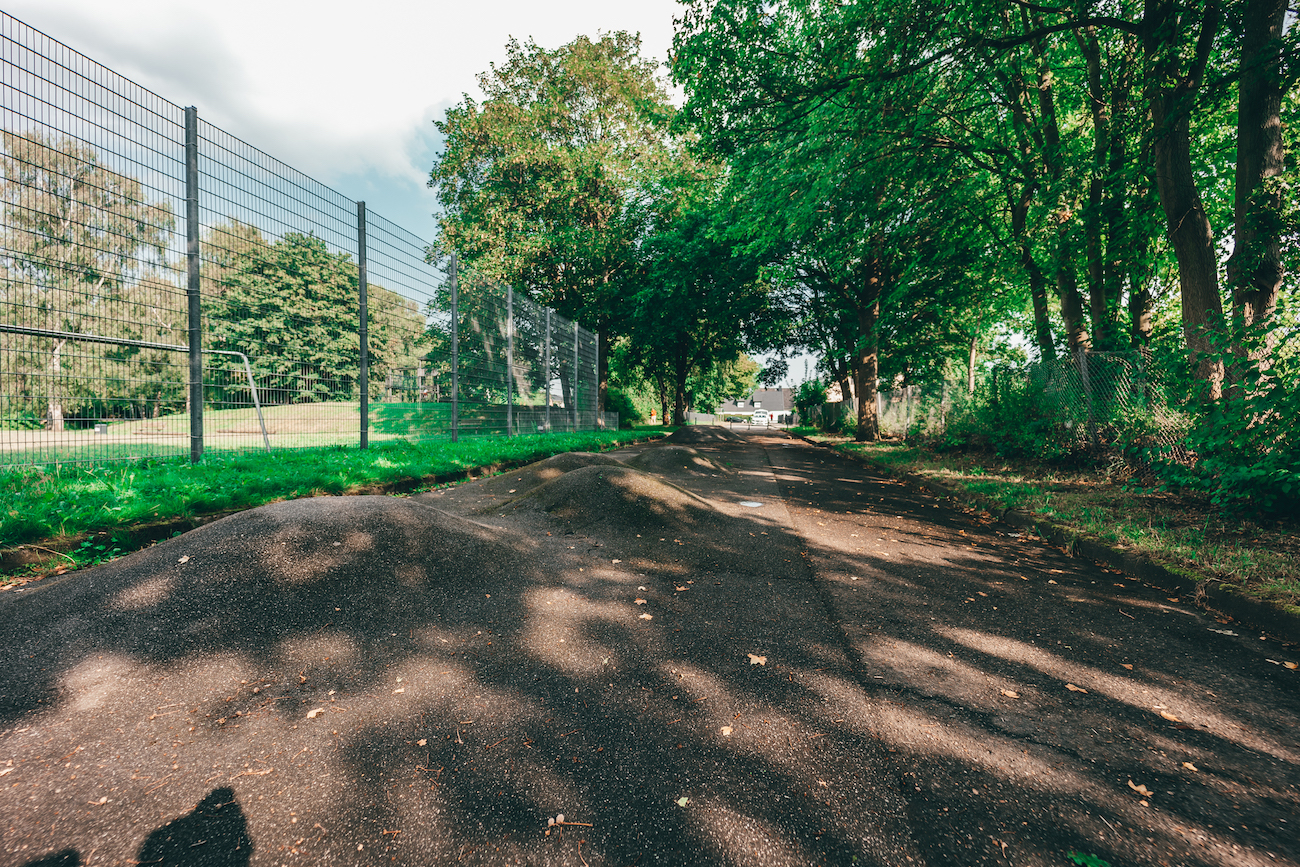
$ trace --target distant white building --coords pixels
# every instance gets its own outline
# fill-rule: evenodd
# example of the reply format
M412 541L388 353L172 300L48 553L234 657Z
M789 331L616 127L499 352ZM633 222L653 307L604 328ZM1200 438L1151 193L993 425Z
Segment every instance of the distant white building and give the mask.
M792 389L786 388L761 389L744 398L725 401L713 411L715 416L752 416L756 410L764 410L769 413L772 423L783 424L792 423L794 409L793 402L794 394Z

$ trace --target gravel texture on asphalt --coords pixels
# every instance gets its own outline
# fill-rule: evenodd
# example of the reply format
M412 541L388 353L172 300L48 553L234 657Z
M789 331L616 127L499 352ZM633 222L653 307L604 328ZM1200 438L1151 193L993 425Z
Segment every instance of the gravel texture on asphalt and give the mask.
M721 428L685 428L664 441L607 454L566 454L489 479L414 497L319 498L280 503L232 516L113 563L0 595L0 865L545 865L1070 864L1271 865L1300 863L1300 677L1297 648L1202 615L1195 608L774 431L740 436Z

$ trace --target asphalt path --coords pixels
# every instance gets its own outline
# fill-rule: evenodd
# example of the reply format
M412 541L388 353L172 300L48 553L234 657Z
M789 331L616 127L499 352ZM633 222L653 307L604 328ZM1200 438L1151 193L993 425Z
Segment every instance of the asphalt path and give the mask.
M0 596L0 865L536 864L540 865L1081 864L1300 864L1300 677L1297 648L1205 615L1195 607L776 431L738 435L706 428L610 455L572 456L431 495L316 499L277 504L230 517L106 566Z

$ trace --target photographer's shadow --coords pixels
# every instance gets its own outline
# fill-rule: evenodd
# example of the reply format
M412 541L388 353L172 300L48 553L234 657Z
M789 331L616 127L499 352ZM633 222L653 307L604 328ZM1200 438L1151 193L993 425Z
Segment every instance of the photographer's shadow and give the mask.
M245 818L231 787L221 787L212 791L189 813L160 827L150 834L142 846L136 860L141 864L158 865L162 867L247 867L254 849Z

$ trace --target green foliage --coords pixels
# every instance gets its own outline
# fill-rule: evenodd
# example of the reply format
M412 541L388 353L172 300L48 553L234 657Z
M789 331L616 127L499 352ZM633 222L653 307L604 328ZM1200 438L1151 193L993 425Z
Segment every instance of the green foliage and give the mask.
M686 188L678 190L680 206L666 214L665 224L642 245L642 277L637 281L626 321L634 361L646 376L662 379L674 405L674 424L685 423L685 412L690 403L712 411L730 393L747 384L752 392L758 369L752 361L739 367L742 351L765 321L769 285L760 277L757 260L727 238L723 228L727 216L707 194ZM688 393L692 376L703 400L692 401Z
M746 398L754 392L758 384L759 365L742 352L734 361L716 362L711 367L688 378L686 387L689 405L697 412L713 412L726 401Z
M1300 508L1300 436L1296 436L1296 420L1300 418L1300 355L1284 341L1292 329L1286 325L1268 330L1257 328L1224 329L1225 335L1210 356L1228 369L1231 383L1220 400L1208 402L1196 381L1188 402L1197 416L1182 446L1195 458L1187 461L1187 452L1134 443L1138 456L1155 464L1166 482L1205 493L1215 504L1231 512L1253 512L1257 514L1295 514ZM1245 350L1244 359L1237 347Z
M825 404L827 399L827 388L820 380L812 379L801 383L795 393L793 400L795 406L799 413L801 418L808 418L815 411Z
M1110 867L1110 863L1095 855L1077 852L1072 850L1066 854L1073 863L1079 867Z
M167 202L150 202L141 180L108 167L97 151L80 140L34 130L22 133L3 131L0 166L0 313L6 324L169 344L183 343L184 297L164 280L165 252L175 221ZM20 417L40 417L51 430L63 430L65 418L147 416L184 399L181 353L5 333L7 411Z
M623 389L612 385L607 392L605 411L618 413L620 420L620 426L629 427L635 422L639 422L645 419L635 404L631 395Z
M1007 375L1001 376L983 385L976 394L958 402L948 417L944 431L932 444L939 449L990 449L1004 457L1029 457L1050 462L1062 459L1076 451L1077 436L1063 425L1058 402L1049 399L1043 386L1022 375Z
M249 356L263 403L272 404L346 399L354 398L360 365L357 268L347 254L331 254L324 241L311 235L289 233L273 244L252 244L222 277L218 296L211 305L212 348L239 351ZM215 366L228 368L233 394L226 399L239 400L240 360L226 357ZM242 401L249 402L246 388L242 390Z
M77 565L82 567L100 564L120 557L127 553L119 544L115 544L111 547L94 539L87 539L82 542L79 547L72 552L71 556Z
M666 92L655 74L655 63L639 56L639 37L618 31L594 41L584 36L553 51L511 39L505 62L477 78L485 99L481 104L468 97L436 124L446 141L429 177L445 213L440 222L440 245L489 279L523 288L567 317L604 332L621 311L612 301L620 282L635 266L637 245L648 227L647 194L657 179L676 165L664 127L672 109Z

